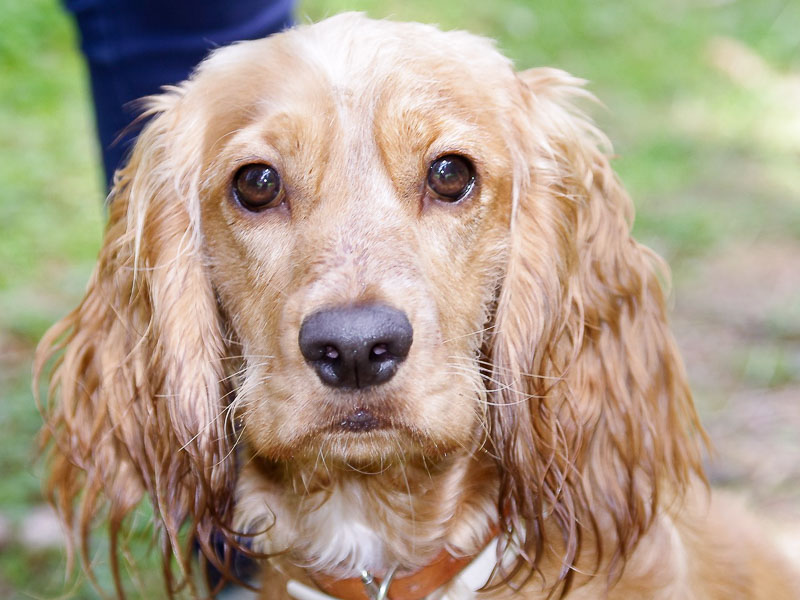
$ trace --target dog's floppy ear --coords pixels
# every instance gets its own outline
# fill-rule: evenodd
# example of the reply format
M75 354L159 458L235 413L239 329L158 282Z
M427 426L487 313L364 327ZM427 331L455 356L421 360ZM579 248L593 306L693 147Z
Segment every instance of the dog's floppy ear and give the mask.
M504 523L522 536L528 562L535 567L551 547L563 557L561 578L569 578L569 568L599 526L618 541L615 548L592 547L596 560L610 561L611 571L623 564L626 555L651 523L659 494L678 495L694 473L699 473L701 432L679 355L666 323L665 302L660 279L667 276L666 268L654 254L631 238L632 205L602 151L606 138L571 104L576 97L587 96L580 81L553 69L536 69L519 74L520 97L513 144L518 158L509 261L495 316L495 334L491 348L498 405L491 412L493 441L497 444L502 477L500 505ZM554 522L562 539L547 539Z
M98 515L109 517L112 557L118 594L123 594L117 570L117 535L123 520L144 495L149 497L162 530L165 562L174 554L185 577L190 568L181 528L188 524L189 535L205 546L214 527L227 524L235 474L231 442L222 398L226 395L222 362L224 341L214 292L205 272L199 244L197 177L199 171L202 133L181 125L181 89L151 99L150 121L141 135L128 165L117 173L109 207L110 216L98 262L81 305L48 332L38 347L35 371L37 381L50 357L57 356L43 410L46 422L42 436L51 443L46 489L68 527L79 538L84 567L88 567L88 537Z

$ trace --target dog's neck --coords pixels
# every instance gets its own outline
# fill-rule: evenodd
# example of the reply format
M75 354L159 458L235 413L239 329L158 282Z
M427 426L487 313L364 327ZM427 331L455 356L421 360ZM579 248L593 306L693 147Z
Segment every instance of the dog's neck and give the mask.
M394 567L409 573L426 565L446 548L455 554L472 555L482 548L497 517L495 468L489 456L464 454L445 458L434 464L423 462L398 464L370 474L332 465L311 467L257 460L250 461L242 472L235 524L237 529L255 533L254 550L272 554L287 551L293 562L310 570L343 578L356 576L364 570L379 575Z

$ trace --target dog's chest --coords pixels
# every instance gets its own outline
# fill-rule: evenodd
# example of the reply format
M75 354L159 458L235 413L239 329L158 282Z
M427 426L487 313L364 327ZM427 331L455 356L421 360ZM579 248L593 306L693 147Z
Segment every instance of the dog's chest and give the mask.
M363 570L374 571L384 568L386 554L385 543L380 534L363 508L337 491L318 509L302 514L302 506L298 515L298 529L303 532L301 561L312 568L324 571L349 571L356 575Z

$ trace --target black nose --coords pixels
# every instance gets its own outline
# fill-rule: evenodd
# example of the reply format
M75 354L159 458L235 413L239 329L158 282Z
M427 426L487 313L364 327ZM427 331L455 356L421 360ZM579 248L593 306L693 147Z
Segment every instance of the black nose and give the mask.
M393 377L400 363L407 357L413 339L413 329L405 314L399 310L380 304L324 309L310 315L302 323L299 334L299 346L304 357L313 366L322 382L332 387L353 388L363 388L384 383Z

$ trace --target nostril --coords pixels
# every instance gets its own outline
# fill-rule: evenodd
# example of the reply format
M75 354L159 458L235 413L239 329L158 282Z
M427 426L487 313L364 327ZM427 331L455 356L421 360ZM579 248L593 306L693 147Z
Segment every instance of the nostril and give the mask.
M388 349L386 344L382 343L381 344L377 344L371 349L370 354L370 359L377 360L383 360L388 357Z

